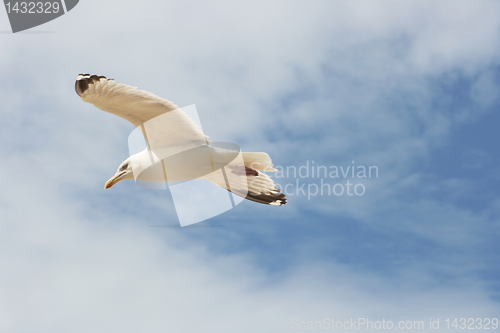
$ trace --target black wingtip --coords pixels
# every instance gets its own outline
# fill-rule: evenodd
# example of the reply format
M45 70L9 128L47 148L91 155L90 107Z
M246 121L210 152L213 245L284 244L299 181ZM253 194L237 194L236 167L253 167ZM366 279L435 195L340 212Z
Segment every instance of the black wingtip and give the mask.
M285 198L285 194L277 192L270 192L266 194L262 193L263 194L258 194L249 192L246 197L246 199L257 202L265 204L274 205L284 205L287 203L287 199Z
M80 96L88 89L90 84L93 84L102 80L106 80L110 81L104 76L100 76L87 74L79 74L75 83L75 89L76 93Z

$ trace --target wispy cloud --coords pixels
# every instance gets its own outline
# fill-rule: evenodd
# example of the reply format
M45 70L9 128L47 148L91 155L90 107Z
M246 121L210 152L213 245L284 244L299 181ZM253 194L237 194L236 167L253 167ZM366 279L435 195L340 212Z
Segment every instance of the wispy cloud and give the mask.
M498 314L498 270L495 255L499 250L493 235L498 235L497 150L492 145L498 104L499 4L488 1L395 2L391 1L234 3L160 2L138 4L109 1L95 5L84 3L49 25L54 34L2 35L0 99L2 171L0 176L3 219L1 234L3 330L8 331L138 331L211 331L289 331L292 319L321 320L325 317L428 321L430 317L491 317ZM150 91L184 105L196 103L205 132L217 141L235 141L246 151L267 151L278 166L297 168L308 163L327 166L377 165L379 177L324 179L332 184L349 180L363 183L367 190L363 196L290 195L287 207L269 207L248 202L206 223L223 227L199 229L148 228L152 225L177 222L167 191L147 191L126 183L103 193L102 186L127 154L126 138L132 127L124 121L81 102L73 91L73 81L79 72L93 72ZM320 178L281 177L275 179L283 185L290 183L319 184Z

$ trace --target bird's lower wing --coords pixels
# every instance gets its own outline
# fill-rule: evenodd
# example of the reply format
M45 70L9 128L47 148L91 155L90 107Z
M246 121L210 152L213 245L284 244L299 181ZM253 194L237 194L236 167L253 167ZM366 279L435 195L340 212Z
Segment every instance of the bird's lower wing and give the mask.
M221 176L221 173L213 173L203 177L218 186L228 190L233 193L249 200L265 204L276 205L282 205L286 204L286 199L284 194L277 189L275 183L268 175L248 167L231 167L230 165L224 168L227 175L227 177Z

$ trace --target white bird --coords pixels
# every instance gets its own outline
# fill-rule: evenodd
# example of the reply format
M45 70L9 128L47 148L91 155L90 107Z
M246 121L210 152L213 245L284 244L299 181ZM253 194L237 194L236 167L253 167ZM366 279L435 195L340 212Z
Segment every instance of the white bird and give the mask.
M124 179L137 179L140 173L141 179L154 182L206 179L218 186L247 199L264 204L279 205L286 205L286 199L269 176L260 171L276 171L268 154L262 152L242 153L241 168L234 162L228 165L236 156L235 151L218 146L209 141L198 126L185 112L172 102L145 91L115 81L102 76L86 74L79 74L76 79L75 90L82 100L91 104L102 110L126 119L141 130L148 144L149 148L126 159L118 168L117 172L105 184L106 189ZM150 171L153 162L161 162L170 166L161 178ZM231 181L229 185L225 172L223 178L213 170L229 170ZM206 169L206 164L198 162L210 154L211 170ZM165 121L150 121L166 117ZM149 127L146 132L145 126Z

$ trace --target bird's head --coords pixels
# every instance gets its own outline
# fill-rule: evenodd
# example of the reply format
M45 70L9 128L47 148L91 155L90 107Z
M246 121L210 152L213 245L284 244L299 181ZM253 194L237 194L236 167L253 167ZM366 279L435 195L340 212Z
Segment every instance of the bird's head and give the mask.
M114 176L111 178L105 183L104 188L107 189L111 187L118 182L125 179L134 179L132 164L132 162L130 158L128 158L128 159L123 162L122 162Z

